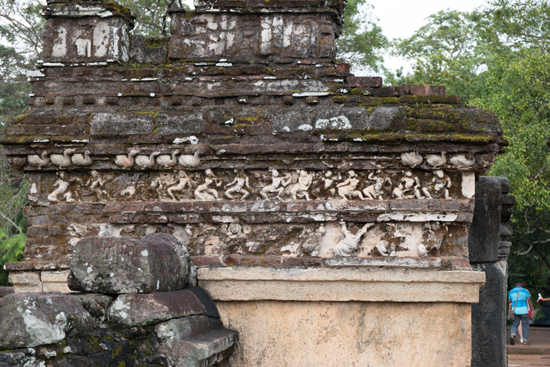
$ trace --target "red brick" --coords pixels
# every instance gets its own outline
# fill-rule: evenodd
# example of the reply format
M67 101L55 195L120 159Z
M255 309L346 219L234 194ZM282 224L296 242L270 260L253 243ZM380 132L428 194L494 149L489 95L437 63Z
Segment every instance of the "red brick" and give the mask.
M382 78L380 77L362 77L348 76L347 79L348 86L351 88L357 87L362 88L378 88L382 87Z

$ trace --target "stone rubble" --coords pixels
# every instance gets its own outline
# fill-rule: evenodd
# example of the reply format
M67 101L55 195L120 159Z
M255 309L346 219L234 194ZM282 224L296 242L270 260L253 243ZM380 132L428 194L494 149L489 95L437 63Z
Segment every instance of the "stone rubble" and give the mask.
M50 366L54 367L75 366L161 366L180 367L217 366L231 355L234 346L238 341L238 333L224 328L215 305L206 292L200 288L187 286L188 277L192 267L186 248L173 236L166 234L152 234L138 240L104 237L85 238L76 245L71 271L72 282L77 282L85 293L17 293L9 295L0 300L0 314L12 316L3 319L0 330L0 366ZM154 275L163 284L173 284L174 290L157 292L146 280ZM81 281L82 265L93 266L93 281ZM143 251L150 251L149 259L154 257L156 263L143 262ZM127 268L113 274L113 264L122 267L127 264ZM134 268L139 265L143 266L143 272L137 272ZM170 283L175 273L178 278L177 282ZM128 288L132 293L123 293ZM132 282L134 288L126 286ZM126 285L122 288L112 285ZM99 288L106 294L98 293Z

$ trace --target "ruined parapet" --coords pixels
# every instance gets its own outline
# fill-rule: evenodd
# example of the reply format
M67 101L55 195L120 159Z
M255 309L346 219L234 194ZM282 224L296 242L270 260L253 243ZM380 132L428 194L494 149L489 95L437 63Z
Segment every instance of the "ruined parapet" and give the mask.
M507 366L506 327L506 311L508 304L507 296L508 270L507 260L510 253L511 244L508 240L513 234L510 221L516 197L509 195L510 187L508 179L503 177L488 177L482 176L476 184L476 193L474 217L469 232L469 245L470 261L474 270L485 274L486 280L485 286L480 289L479 303L472 305L472 367L491 366Z
M152 234L139 240L107 237L86 238L77 244L70 271L70 288L81 293L36 292L11 294L0 300L0 314L7 316L0 325L0 366L113 366L218 367L229 358L238 339L238 332L224 328L215 304L202 288L188 286L191 267L189 256L184 246L169 234Z
M415 339L421 349L440 351L441 361L470 361L470 304L477 302L483 274L471 271L467 237L474 210L475 180L491 166L503 143L500 124L493 113L463 105L458 97L446 95L443 87L410 86L383 87L381 78L352 76L347 65L334 64L335 40L339 33L342 4L327 2L231 2L199 3L195 12L172 9L172 36L167 39L130 38L128 53L131 60L45 59L42 68L31 75L33 94L28 111L11 123L2 144L12 165L30 175L29 231L24 263L7 264L13 284L41 289L64 287L63 282L43 282L53 273L64 276L76 241L89 236L139 237L152 232L170 232L187 246L198 271L199 283L211 293L222 313L244 336L237 353L236 365L282 363L283 354L292 366L314 360L317 365L351 364L368 359L370 365L398 364L410 358L407 341ZM339 332L339 345L356 346L360 333L372 333L376 327L387 328L388 333L344 352L348 360L332 361L335 340L310 338L324 324L305 317L311 308L329 314L327 328L335 323L354 326ZM433 340L422 336L425 326L411 328L415 336L400 339L401 346L382 356L375 346L394 341L411 319L423 321L424 309L446 318L429 321L442 330ZM292 353L296 333L294 320L303 320L306 346ZM99 14L61 18L96 24L102 19ZM437 365L440 361L415 353L414 365ZM131 26L131 19L122 10L107 17L122 23ZM48 20L46 34L60 35L63 22L54 23ZM360 317L363 308L384 322L382 326ZM67 37L67 55L77 54L76 38ZM400 321L389 326L389 315L399 314ZM274 335L264 333L263 325L272 323Z

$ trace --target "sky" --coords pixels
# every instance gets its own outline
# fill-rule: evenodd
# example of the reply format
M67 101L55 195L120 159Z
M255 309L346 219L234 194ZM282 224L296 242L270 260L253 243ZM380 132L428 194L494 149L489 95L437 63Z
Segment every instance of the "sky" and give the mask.
M471 11L485 4L485 0L388 0L368 0L374 7L372 12L379 20L379 24L383 30L384 35L390 39L399 38L407 38L413 35L415 31L425 24L425 19L430 15L439 11L448 9L462 11ZM402 59L386 56L385 61L385 66L391 70L394 70L404 66L404 71L411 70L408 66L408 62Z

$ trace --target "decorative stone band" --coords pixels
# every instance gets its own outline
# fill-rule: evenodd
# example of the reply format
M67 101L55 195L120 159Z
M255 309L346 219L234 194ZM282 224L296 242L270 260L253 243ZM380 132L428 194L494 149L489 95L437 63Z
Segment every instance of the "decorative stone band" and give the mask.
M199 285L208 291L214 301L299 301L314 302L325 301L346 302L355 301L378 302L428 302L477 303L479 299L479 288L485 284L485 274L480 272L466 271L409 270L394 269L377 270L355 269L285 269L263 268L203 268L198 270Z

